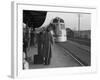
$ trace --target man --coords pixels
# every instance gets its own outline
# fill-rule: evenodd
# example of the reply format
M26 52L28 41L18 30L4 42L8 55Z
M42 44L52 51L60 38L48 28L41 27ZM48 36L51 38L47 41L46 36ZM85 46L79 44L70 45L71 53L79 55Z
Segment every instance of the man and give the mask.
M27 60L27 53L28 41L27 35L28 33L27 27L25 23L23 23L23 69L28 69L29 68L29 64Z
M23 50L26 54L26 61L27 59L28 55L27 57L27 52L29 51L30 47L30 37L31 39L30 34L31 30L30 29L27 25L24 25L23 28Z
M36 33L37 45L38 54L34 56L34 64L43 64L43 35L42 28L39 28L42 30L37 30Z
M37 38L38 46L38 55L42 56L43 52L42 49L43 51L43 37L42 32L41 32L37 34Z
M52 55L52 51L51 46L53 43L53 39L52 35L50 31L51 30L50 27L47 27L43 32L43 51L44 63L45 65L49 65L51 60Z

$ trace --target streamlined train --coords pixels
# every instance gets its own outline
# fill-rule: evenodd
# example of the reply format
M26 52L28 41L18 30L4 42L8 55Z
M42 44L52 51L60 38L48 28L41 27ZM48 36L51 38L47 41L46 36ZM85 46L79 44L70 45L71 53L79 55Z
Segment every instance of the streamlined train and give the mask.
M54 18L51 22L51 24L52 24L54 28L53 27L54 32L55 42L63 42L67 41L67 35L66 37L67 33L66 35L66 29L65 25L64 20L58 17Z

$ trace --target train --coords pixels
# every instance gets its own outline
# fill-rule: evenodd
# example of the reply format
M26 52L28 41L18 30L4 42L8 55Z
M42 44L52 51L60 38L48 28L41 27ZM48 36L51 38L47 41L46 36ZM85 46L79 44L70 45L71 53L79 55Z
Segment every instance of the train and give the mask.
M67 36L66 29L65 25L64 20L59 17L55 17L51 22L51 24L52 24L54 28L53 29L55 40L55 42L63 42L67 41L67 37L66 34Z

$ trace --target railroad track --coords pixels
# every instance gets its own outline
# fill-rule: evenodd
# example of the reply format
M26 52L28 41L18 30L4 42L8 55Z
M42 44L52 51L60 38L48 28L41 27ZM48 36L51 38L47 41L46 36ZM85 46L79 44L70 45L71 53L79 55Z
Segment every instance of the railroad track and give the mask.
M87 52L90 53L90 51L80 47L74 44L72 45L74 45L78 48Z
M77 56L67 49L66 49L62 46L60 44L56 44L63 49L65 53L68 53L63 55L67 56L66 55L68 54L69 55L75 60L82 66L88 66L88 64L87 64L77 57Z
M68 40L74 41L80 44L83 44L90 47L91 42L89 41L82 40L76 39L70 39Z

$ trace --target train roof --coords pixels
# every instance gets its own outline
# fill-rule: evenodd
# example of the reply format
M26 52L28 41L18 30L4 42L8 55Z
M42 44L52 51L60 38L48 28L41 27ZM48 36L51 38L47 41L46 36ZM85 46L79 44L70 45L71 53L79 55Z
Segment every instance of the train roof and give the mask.
M58 23L59 22L64 23L64 20L62 18L58 17L57 17L53 19L52 23Z

